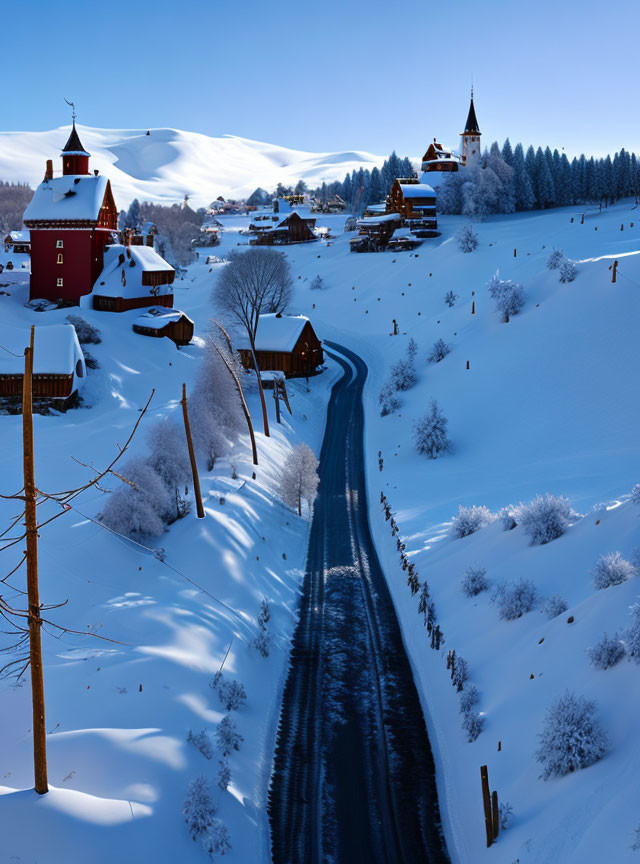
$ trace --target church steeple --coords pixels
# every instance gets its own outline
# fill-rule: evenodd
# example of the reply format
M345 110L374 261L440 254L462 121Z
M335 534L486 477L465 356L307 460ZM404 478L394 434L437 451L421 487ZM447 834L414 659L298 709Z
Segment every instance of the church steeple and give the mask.
M464 131L462 134L462 151L463 163L467 165L480 155L480 140L481 134L475 111L473 90L472 86L470 105Z
M90 155L84 148L80 139L75 125L76 113L74 103L67 102L72 108L72 130L67 142L62 151L63 167L63 175L85 175L89 174L89 159Z
M471 98L469 110L464 132L463 134L469 134L480 135L480 132L474 106L473 87L471 88Z

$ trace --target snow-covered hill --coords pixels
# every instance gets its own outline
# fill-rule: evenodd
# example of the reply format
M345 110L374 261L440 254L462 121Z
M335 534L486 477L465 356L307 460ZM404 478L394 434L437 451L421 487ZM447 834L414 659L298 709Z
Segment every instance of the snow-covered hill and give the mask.
M179 202L188 194L193 207L206 206L219 195L226 197L247 197L258 185L271 190L278 182L294 185L301 178L310 186L343 179L347 172L382 165L382 158L363 151L351 151L336 153L312 153L233 136L211 137L202 134L172 129L130 130L109 130L78 126L81 140L92 156L91 166L110 177L118 209L126 208L134 198L168 204ZM60 168L59 154L69 135L69 126L45 132L0 132L0 180L27 181L33 186L42 180L46 158L54 158L54 169Z

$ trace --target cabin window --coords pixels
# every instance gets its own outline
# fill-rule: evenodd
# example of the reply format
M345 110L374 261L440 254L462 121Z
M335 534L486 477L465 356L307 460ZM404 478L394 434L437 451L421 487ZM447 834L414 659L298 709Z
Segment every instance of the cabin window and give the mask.
M63 239L58 239L56 242L56 248L60 249L64 248L64 243Z
M63 253L58 253L57 258L57 264L63 264L64 262L64 258Z
M84 371L82 361L78 358L76 365L76 376L81 379L84 375Z
M57 279L57 287L63 287L63 278L59 277Z

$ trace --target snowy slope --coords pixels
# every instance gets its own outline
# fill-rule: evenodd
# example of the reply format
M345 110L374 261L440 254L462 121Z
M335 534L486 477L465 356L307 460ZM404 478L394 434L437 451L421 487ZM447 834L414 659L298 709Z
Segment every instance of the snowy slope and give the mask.
M294 311L309 314L320 335L348 345L365 357L371 371L365 408L372 528L388 577L423 700L437 763L442 813L452 860L466 864L490 860L504 864L570 864L636 860L630 848L638 821L636 782L640 766L638 667L627 660L605 672L591 668L585 651L607 630L611 634L630 625L628 608L640 594L640 578L604 591L594 591L591 571L599 555L619 550L627 559L640 544L640 510L627 500L632 485L640 479L637 327L640 314L640 226L633 202L623 202L580 223L580 213L568 209L496 218L476 227L481 243L476 253L462 254L453 238L463 219L440 216L441 237L424 243L415 253L350 254L342 217L322 217L318 223L332 226L336 240L287 249L298 289ZM599 764L560 780L543 781L534 754L547 707L567 687L597 702L599 717L609 736L609 751ZM560 539L544 547L530 547L521 527L505 534L497 523L464 540L451 540L447 528L459 505L484 504L495 510L548 491L568 496L574 509L585 515ZM558 592L568 601L568 612L551 622L537 609L515 622L501 622L486 593L470 601L459 592L460 577L469 566L483 566L492 585L524 575L533 579L541 600ZM439 653L431 650L379 502L379 491L385 490L421 580L428 580L447 646ZM480 689L486 729L475 743L468 744L459 724L458 698L445 667L446 650L452 648L469 661L471 680ZM402 396L399 414L380 418L376 399L392 361L404 356L410 335L418 341L418 384ZM435 396L448 418L453 452L435 462L416 455L413 447L412 425ZM513 825L490 851L485 849L479 765L488 763L491 785L515 810ZM523 283L528 296L523 312L504 325L494 311L485 285L496 270ZM577 279L563 286L545 263L554 245L579 263ZM426 356L438 336L450 343L453 351L438 365L427 364ZM450 310L442 298L449 289L459 296ZM612 259L620 260L618 282L611 284ZM327 290L307 290L318 273ZM392 336L392 318L398 319L401 336ZM229 221L224 243L235 243ZM606 510L600 501L624 502ZM382 451L384 467L378 470L378 451Z
M136 130L109 130L77 126L82 142L92 156L90 167L98 169L110 178L118 209L126 208L133 198L161 203L180 203L187 193L193 207L207 206L217 197L248 197L258 186L273 190L278 182L294 185L300 178L313 187L325 181L342 180L347 172L382 165L383 158L361 151L330 153L311 153L229 135L214 137L192 132L170 129ZM0 177L4 180L27 181L33 186L41 182L47 158L53 158L56 172L60 167L59 154L69 135L69 126L45 132L0 132Z

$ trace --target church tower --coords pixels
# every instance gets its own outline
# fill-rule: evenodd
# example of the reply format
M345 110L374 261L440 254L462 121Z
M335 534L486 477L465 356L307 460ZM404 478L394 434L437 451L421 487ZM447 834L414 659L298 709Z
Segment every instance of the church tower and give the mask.
M481 133L479 128L474 106L473 89L472 87L470 106L464 132L461 135L461 151L463 164L468 166L480 156L480 141Z
M63 164L63 175L89 175L89 159L90 155L84 148L79 138L75 125L75 119L74 119L71 133L67 142L61 153Z

